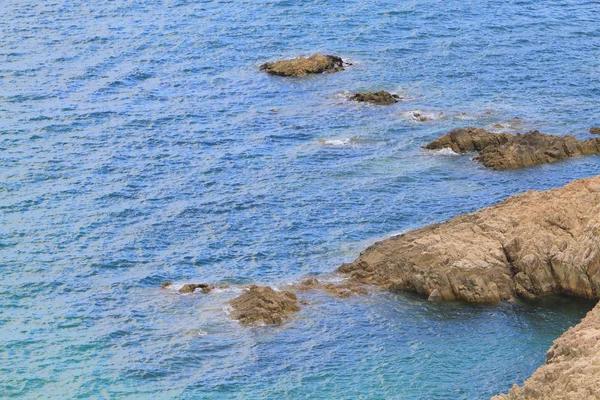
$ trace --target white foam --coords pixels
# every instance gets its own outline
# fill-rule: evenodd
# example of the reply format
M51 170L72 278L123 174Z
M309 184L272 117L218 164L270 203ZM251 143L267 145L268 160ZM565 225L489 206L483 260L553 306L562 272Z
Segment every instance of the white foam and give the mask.
M387 238L389 238L399 236L408 232L410 230L403 230L401 231L395 232L388 235L387 234Z
M352 94L349 90L342 90L330 96L331 98L343 100L348 100L349 98Z
M348 146L352 144L352 139L348 138L335 138L331 139L320 139L318 143L324 146L328 146L339 147Z
M434 155L447 156L460 156L460 154L453 151L452 149L448 148L444 148L439 150L435 150L427 151Z
M400 113L399 115L409 119L416 122L425 122L438 120L447 117L443 112L436 112L417 110L411 110L404 112Z

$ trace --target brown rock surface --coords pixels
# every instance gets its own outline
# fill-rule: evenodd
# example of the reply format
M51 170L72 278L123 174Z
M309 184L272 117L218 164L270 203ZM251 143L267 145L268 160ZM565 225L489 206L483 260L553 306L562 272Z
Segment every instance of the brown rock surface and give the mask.
M514 385L508 393L493 397L492 400L526 400L539 399L568 400L600 399L600 304L597 304L578 325L570 329L555 341L546 356L546 364L539 368L521 387Z
M339 272L346 274L357 282L382 286L392 290L412 291L441 300L463 300L471 302L490 302L514 299L518 297L537 297L547 295L569 295L592 299L600 298L600 176L573 182L562 188L540 192L531 191L511 197L499 204L473 213L460 216L444 223L427 226L374 244L364 251L356 261L340 266Z
M499 145L507 143L510 139L512 135L508 134L498 134L489 132L483 129L468 127L453 130L425 146L426 149L433 150L440 150L444 148L449 148L455 152L464 154L470 152L480 151L491 145Z
M379 92L374 92L356 93L350 97L350 100L361 102L365 102L380 105L388 105L393 104L399 102L400 96L384 91L377 91Z
M362 285L355 281L351 280L345 280L339 283L330 283L332 282L323 283L314 277L310 277L303 280L298 284L291 287L299 291L322 290L332 294L336 297L341 298L346 298L357 294L362 295L367 294L367 290Z
M230 315L231 318L239 321L244 324L252 324L279 325L291 314L300 310L296 295L288 291L284 291L278 292L269 287L264 287L251 285L245 293L230 301L230 304L234 309Z
M308 74L331 73L344 70L343 61L340 57L332 55L327 55L315 54L307 58L301 57L289 60L285 60L274 62L269 62L260 66L260 70L274 75L300 77L305 76Z
M589 129L589 132L593 134L600 134L600 127L593 127Z
M470 128L463 128L454 130L425 146L425 148L433 150L445 148L449 148L458 153L478 151L479 155L473 159L488 167L501 170L521 168L543 163L550 163L578 156L593 154L600 154L600 139L592 139L581 141L571 136L562 136L544 135L537 131L531 131L524 134L513 135L502 133L492 133L482 129Z

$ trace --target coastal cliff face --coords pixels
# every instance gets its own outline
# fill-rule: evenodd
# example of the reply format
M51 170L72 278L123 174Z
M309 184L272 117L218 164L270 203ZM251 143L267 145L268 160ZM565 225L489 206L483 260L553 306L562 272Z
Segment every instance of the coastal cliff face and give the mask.
M546 356L546 364L539 368L521 387L514 385L508 394L504 394L493 397L492 400L520 400L543 399L566 400L600 399L600 303L576 326L571 328L555 341Z
M427 226L374 244L364 251L356 261L339 267L339 272L348 275L357 282L382 286L391 290L410 291L426 295L432 300L462 300L472 302L491 302L514 299L518 297L533 298L548 295L567 295L593 299L600 298L600 176L571 183L562 188L541 192L531 191L511 197L499 204L479 211L454 218L444 223Z

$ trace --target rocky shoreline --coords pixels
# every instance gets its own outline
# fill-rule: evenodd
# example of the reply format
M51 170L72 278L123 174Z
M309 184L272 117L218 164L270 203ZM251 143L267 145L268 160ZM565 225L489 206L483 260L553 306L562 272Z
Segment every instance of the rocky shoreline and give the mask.
M340 266L337 272L349 278L340 284L324 284L312 277L288 288L297 292L308 290L325 290L339 297L366 293L365 285L375 285L394 291L408 291L422 294L432 301L459 300L470 302L495 302L555 295L575 296L590 299L600 299L600 176L576 181L561 188L541 192L531 191L510 197L499 204L381 241L369 247L354 262ZM508 394L496 396L493 400L567 399L597 398L600 392L600 303L587 316L580 324L557 339L547 355L547 361L522 387L514 386ZM280 324L292 314L300 310L296 295L287 291L276 292L270 288L252 288L229 304L235 309L231 317L245 323Z
M336 272L346 278L338 283L324 283L311 276L282 290L253 285L244 288L244 293L229 302L231 318L245 325L279 325L310 303L296 295L307 291L320 290L339 298L366 294L369 286L395 291L416 292L431 301L461 301L482 303L537 298L554 294L600 300L600 176L573 182L561 188L541 192L531 191L512 196L499 204L440 223L427 226L375 243L360 254L355 261L341 266ZM600 302L580 323L557 339L547 354L547 361L520 387L516 385L506 394L496 396L491 400L567 399L600 398ZM460 154L478 152L474 160L489 168L507 170L560 161L573 157L600 153L600 139L579 140L572 136L553 136L531 131L521 134L495 133L471 127L452 130L424 147L429 150L449 149ZM344 71L344 62L337 56L315 54L307 58L303 57L263 64L259 69L273 75L301 77L309 74L330 73ZM383 105L395 104L402 98L387 91L354 93L348 100ZM185 284L178 292L185 294L198 290L207 294L216 286L204 284ZM600 128L592 127L589 133L600 134Z
M367 294L367 288L375 286L394 291L417 292L432 301L458 300L472 302L514 301L520 298L535 298L551 295L571 296L600 300L600 176L572 182L561 188L544 191L530 191L510 197L499 204L437 224L427 226L375 243L360 254L354 262L342 265L337 272L347 278L338 283L322 282L312 276L282 290L252 285L245 288L244 293L230 301L231 318L248 325L279 325L309 303L296 297L303 292L313 290L325 291L339 298ZM600 302L579 324L558 338L548 352L546 364L538 369L521 387L515 385L509 393L496 396L492 400L565 399L599 398L600 389ZM206 294L216 286L207 284L187 284L180 289L179 293L193 293L196 289Z

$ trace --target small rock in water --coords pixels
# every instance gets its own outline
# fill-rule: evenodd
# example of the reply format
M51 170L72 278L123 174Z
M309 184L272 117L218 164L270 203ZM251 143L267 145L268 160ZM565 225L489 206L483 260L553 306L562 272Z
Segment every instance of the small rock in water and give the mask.
M379 92L374 92L356 93L350 97L350 100L361 102L365 102L373 104L382 105L388 105L396 103L401 99L400 96L384 91L377 91Z
M275 62L269 62L260 66L260 70L273 75L284 76L302 77L308 74L332 73L344 70L343 61L340 57L332 55L327 55L315 54L307 58L301 57L289 60L283 60Z
M211 285L204 283L194 284L196 283L192 283L190 284L186 284L182 286L179 290L180 293L192 293L197 289L201 289L202 293L209 293L214 287Z
M600 134L600 127L593 127L589 129L589 132L592 134Z
M234 309L230 316L233 319L238 320L244 324L250 324L279 325L291 314L300 310L297 297L294 293L287 291L278 292L267 286L264 287L253 285L248 288L248 291L229 302Z
M166 282L165 282L160 286L164 289L170 287L172 284L172 282L168 281Z

